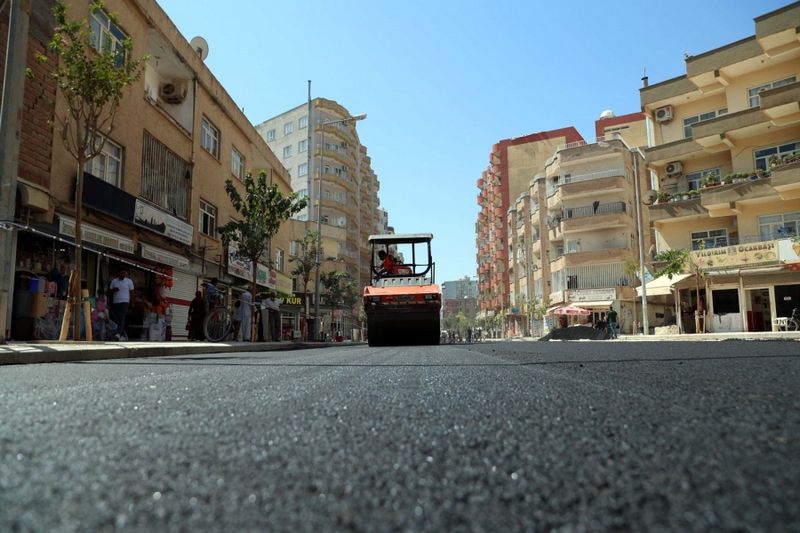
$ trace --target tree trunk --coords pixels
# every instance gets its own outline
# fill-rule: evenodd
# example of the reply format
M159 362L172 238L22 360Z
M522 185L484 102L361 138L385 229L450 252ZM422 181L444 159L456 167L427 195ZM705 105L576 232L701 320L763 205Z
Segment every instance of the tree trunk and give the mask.
M81 302L82 276L82 196L84 180L83 179L83 169L86 159L80 156L77 160L77 168L75 202L76 215L75 216L75 235L74 239L75 245L74 255L75 259L75 265L74 270L76 274L75 293L70 295L70 299L73 303L74 318L73 331L73 340L77 342L81 340L80 330L81 328L81 311L82 307ZM65 316L65 321L70 319Z
M257 314L255 312L255 306L251 304L250 331L250 337L249 342L253 342L257 339L258 325L256 321ZM251 286L251 302L254 304L256 296L257 284L257 263L253 261L253 276Z

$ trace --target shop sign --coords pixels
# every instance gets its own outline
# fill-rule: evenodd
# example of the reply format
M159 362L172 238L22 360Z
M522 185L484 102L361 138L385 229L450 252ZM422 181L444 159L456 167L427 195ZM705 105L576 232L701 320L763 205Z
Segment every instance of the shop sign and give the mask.
M787 263L793 263L800 262L800 240L796 241L792 239L782 239L778 241L779 257L782 262Z
M81 233L82 241L97 244L105 247L132 254L134 253L134 241L123 236L96 227L82 222ZM75 220L70 218L59 215L59 233L75 238Z
M617 298L615 288L606 288L604 289L591 289L569 290L565 292L565 301L577 304L581 302L588 302L614 300Z
M303 307L304 305L304 298L301 294L300 296L294 296L283 298L281 303L287 305Z
M691 252L691 260L701 269L714 269L739 268L752 266L778 263L778 241L765 241L695 251Z
M230 242L228 246L228 273L234 276L250 281L252 280L252 270L250 261L237 255L238 247L235 242Z
M169 238L188 245L192 245L193 228L191 225L137 198L134 219L134 224Z
M143 258L163 264L181 268L190 268L190 263L189 259L183 256L169 252L165 250L144 244L141 244L141 255Z
M263 286L270 288L275 289L277 288L276 277L276 271L270 269L265 265L258 263L257 268L257 284Z
M274 280L275 286L277 291L286 294L292 294L293 290L292 279L288 276L274 270L270 270L271 276L274 276Z

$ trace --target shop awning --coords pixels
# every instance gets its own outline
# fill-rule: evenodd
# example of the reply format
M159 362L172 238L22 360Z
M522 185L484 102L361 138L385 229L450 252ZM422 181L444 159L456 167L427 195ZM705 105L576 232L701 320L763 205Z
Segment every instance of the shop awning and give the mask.
M672 287L684 279L690 276L690 274L676 274L670 279L667 275L663 275L647 283L646 288L647 296L662 296L671 294ZM636 287L637 295L641 297L642 293L641 287Z
M611 300L604 300L600 301L596 301L576 302L571 302L575 305L584 308L599 308L608 309L614 301Z

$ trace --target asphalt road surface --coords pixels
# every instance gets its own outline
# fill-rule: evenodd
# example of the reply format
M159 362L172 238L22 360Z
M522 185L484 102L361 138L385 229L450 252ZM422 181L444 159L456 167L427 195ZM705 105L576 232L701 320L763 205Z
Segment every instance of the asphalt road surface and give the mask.
M350 346L311 350L0 367L0 531L652 531L800 531L800 345L796 342L605 342L500 343L456 346L375 348Z

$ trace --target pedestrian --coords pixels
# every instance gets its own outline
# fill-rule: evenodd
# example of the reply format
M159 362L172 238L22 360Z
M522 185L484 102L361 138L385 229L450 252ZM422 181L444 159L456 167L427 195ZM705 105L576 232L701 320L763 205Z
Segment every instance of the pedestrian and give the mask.
M189 307L188 320L186 327L188 332L187 336L189 340L196 340L200 341L205 340L204 327L204 321L206 314L206 304L201 291L196 291L195 297L191 302Z
M239 313L240 327L238 341L251 342L252 323L252 294L245 288L239 298L240 307L239 308Z
M468 327L466 331L466 335L467 343L472 343L472 338L473 336L471 327Z
M276 299L276 295L274 292L270 292L265 302L266 304L268 314L269 334L272 341L280 341L280 328L281 324L280 307L280 302Z
M130 301L131 293L134 289L133 281L128 276L127 270L121 269L118 273L118 277L112 280L110 284L110 292L112 293L113 301L112 306L113 320L117 325L117 332L115 335L115 340L127 340L127 336L125 331L126 325L126 318Z
M612 339L618 339L617 332L617 319L618 315L616 311L611 306L607 315L608 326L610 334Z

